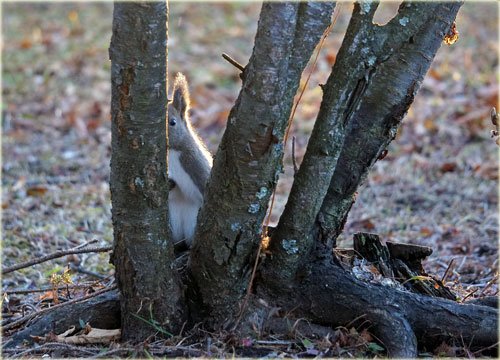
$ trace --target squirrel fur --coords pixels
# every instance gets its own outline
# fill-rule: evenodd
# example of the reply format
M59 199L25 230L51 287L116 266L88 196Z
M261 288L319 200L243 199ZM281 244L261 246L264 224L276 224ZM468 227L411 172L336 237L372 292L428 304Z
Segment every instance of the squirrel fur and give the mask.
M212 165L212 157L193 127L189 118L190 98L187 81L183 74L178 73L175 78L173 92L173 99L168 106L168 145L169 149L168 156L168 173L169 181L172 185L169 194L169 218L174 243L184 240L189 247L192 245L197 219L198 212L202 205L205 188L209 178Z

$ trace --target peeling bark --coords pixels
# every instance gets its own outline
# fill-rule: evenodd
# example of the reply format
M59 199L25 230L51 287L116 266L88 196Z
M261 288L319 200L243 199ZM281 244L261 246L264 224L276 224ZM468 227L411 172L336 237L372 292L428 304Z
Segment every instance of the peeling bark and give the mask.
M140 341L154 333L155 329L138 317L149 320L151 316L170 331L180 326L184 317L182 294L176 273L170 266L173 260L173 251L168 228L166 142L166 45L166 34L167 8L165 3L136 3L118 2L114 4L113 25L113 34L109 51L112 64L111 72L112 88L112 148L110 185L112 200L112 214L114 233L114 249L111 260L115 266L118 285L122 295L121 309L122 336L125 340Z

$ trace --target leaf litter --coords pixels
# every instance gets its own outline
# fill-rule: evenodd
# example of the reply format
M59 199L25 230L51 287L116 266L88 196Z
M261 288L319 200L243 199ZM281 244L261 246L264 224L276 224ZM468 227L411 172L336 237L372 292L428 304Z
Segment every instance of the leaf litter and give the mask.
M3 267L97 239L99 246L111 245L112 235L109 190L110 124L110 95L108 49L111 32L112 3L63 4L5 3L3 7L3 54L2 167ZM498 149L491 137L491 107L498 109L498 18L495 3L466 3L455 22L460 38L455 44L441 48L394 142L389 146L387 156L376 163L353 208L339 243L340 247L352 247L352 234L361 231L375 232L384 239L429 246L435 250L424 266L430 274L446 275L446 284L462 297L492 295L498 293ZM243 2L211 4L170 3L169 72L183 71L188 77L193 100L192 119L214 154L231 107L238 94L240 83L238 72L221 58L223 51L244 65L251 53L260 4ZM289 338L263 334L257 339L231 339L230 334L192 333L189 341L179 337L155 341L139 350L122 345L79 347L49 343L27 351L24 355L63 354L70 356L129 356L133 355L226 357L234 355L274 357L380 356L385 351L370 335L352 326L332 330L332 334L317 338L295 334ZM73 284L43 293L7 294L11 290L33 290L52 286L50 280L54 275L63 276L68 263L79 264L76 268L110 277L114 273L106 253L75 255L30 267L4 276L2 312L4 324L24 313L44 308L54 303L54 290L60 300L82 296L90 289L102 286L101 280L76 270L70 275ZM317 66L298 109L291 133L296 139L295 157L300 165L321 99L319 84L326 80L347 25L350 9L345 6L320 55ZM276 223L284 206L293 176L290 141L285 159L285 172L280 179L271 224ZM464 355L466 347L443 344L435 354ZM3 353L11 357L18 353Z

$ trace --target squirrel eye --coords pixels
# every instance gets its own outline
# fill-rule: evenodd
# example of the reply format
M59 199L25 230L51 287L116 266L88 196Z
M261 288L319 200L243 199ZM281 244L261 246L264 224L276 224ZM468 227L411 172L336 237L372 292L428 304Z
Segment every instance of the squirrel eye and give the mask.
M176 120L174 119L170 119L169 122L170 125L172 126L176 125Z

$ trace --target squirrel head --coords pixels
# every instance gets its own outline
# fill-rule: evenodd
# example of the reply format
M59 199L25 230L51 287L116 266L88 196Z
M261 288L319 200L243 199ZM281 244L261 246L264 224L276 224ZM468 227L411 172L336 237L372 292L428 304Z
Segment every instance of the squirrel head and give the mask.
M176 150L182 150L185 146L189 146L189 138L191 135L191 125L188 114L190 103L190 98L187 81L185 77L182 73L178 73L175 78L174 82L173 99L168 105L168 121L167 125L168 127L169 147Z

